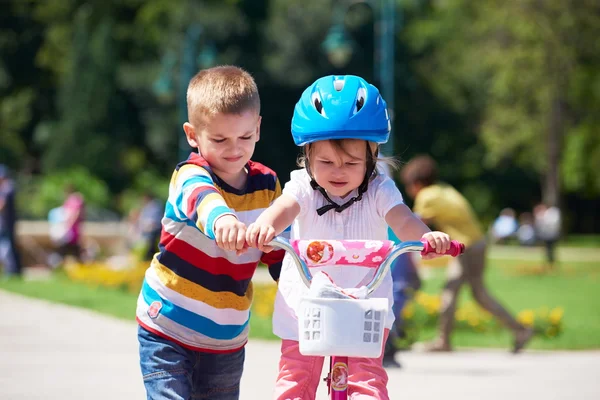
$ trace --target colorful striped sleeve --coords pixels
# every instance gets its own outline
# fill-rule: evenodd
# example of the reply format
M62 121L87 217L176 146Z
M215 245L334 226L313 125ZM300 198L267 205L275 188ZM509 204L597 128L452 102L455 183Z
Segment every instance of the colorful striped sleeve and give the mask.
M178 210L182 213L190 220L194 222L195 226L209 238L214 239L214 225L217 219L225 215L237 216L228 206L222 196L220 191L215 185L213 180L208 171L198 165L188 164L181 167L173 177L173 182L175 193L175 204Z
M273 280L278 281L280 275L282 264L283 259L285 255L285 250L275 250L269 253L263 253L261 258L261 262L267 265L271 276ZM276 182L272 200L271 199L270 205L272 205L276 198L277 198L281 195L282 191L280 183L277 177L275 177ZM289 227L280 235L289 238Z

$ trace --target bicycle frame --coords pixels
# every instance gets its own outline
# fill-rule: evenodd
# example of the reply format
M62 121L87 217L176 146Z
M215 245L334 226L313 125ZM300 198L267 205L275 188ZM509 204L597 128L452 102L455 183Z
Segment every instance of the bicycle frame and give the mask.
M348 400L348 357L342 356L330 356L330 369L328 374L324 379L327 383L331 400ZM394 246L390 251L383 262L379 266L372 280L366 285L368 290L369 295L379 287L395 259L403 253L412 252L424 252L425 246L422 242L414 241L400 243ZM282 249L289 253L295 264L306 287L310 287L312 275L308 267L304 261L296 252L288 240L277 236L276 238L268 244L274 247Z

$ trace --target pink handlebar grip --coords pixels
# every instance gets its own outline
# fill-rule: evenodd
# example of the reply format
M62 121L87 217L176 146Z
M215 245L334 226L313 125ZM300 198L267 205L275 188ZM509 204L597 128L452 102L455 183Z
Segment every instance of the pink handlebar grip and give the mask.
M455 257L463 253L465 248L464 244L459 242L455 240L451 240L450 249L442 254L449 255ZM422 250L421 255L424 255L437 252L432 248L428 241L422 240L423 246L424 244L424 249Z

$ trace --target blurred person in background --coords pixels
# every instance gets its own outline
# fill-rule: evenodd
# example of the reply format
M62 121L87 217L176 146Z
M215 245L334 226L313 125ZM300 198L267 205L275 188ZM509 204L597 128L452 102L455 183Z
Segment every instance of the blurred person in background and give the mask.
M545 246L547 263L549 268L552 269L555 267L555 246L560 236L561 226L561 213L559 208L555 206L547 206L546 204L540 203L534 209L534 225L537 238L543 242Z
M401 171L401 178L405 186L407 194L414 199L413 212L421 217L425 223L435 226L435 228L448 233L451 237L465 244L465 253L451 261L448 267L448 278L442 293L442 305L438 338L424 347L429 351L452 351L451 337L458 297L461 286L465 283L470 286L473 297L478 304L493 315L514 333L513 353L519 352L532 337L534 331L522 325L488 292L483 279L486 263L486 241L478 220L471 206L464 196L451 186L437 181L437 164L430 156L422 155L412 159Z
M82 226L84 218L84 198L80 193L76 192L72 184L65 185L65 200L62 206L52 209L49 213L48 217L50 225L50 235L53 242L56 247L56 251L49 256L49 263L52 268L56 268L63 263L65 257L71 255L80 263L84 262L83 251L81 244Z
M401 364L396 359L396 354L399 350L396 343L400 338L404 337L403 326L402 311L407 301L411 299L416 291L421 287L421 281L418 272L410 254L406 253L401 255L390 265L393 283L393 311L395 316L395 320L385 345L382 363L385 368L400 368ZM377 165L379 172L384 174L393 179L390 168L387 163L379 162ZM391 228L388 228L388 238L396 244L400 241ZM380 157L385 158L384 154L380 152Z
M143 255L143 261L147 261L151 260L158 249L158 245L160 238L162 225L161 222L164 212L164 205L156 199L151 193L145 192L142 199L142 205L137 218L137 227L144 242L144 247L145 251Z
M525 246L531 246L535 245L536 241L536 234L535 232L533 215L528 212L524 212L519 217L519 227L517 233L517 238L520 245Z
M15 225L16 225L15 182L8 177L8 168L0 163L0 262L3 266L5 277L20 277L22 272L22 267L20 258L16 244Z
M510 238L514 236L517 232L519 226L516 217L516 212L511 208L504 208L500 214L494 222L491 229L492 240L496 243L504 243Z
M393 283L393 311L395 316L395 320L387 340L384 348L383 365L386 368L400 368L401 366L395 356L399 349L396 342L404 336L402 311L407 302L413 297L416 291L420 289L421 285L421 281L416 267L410 254L404 253L399 256L391 265L391 272ZM397 243L401 242L389 227L388 231L389 239Z

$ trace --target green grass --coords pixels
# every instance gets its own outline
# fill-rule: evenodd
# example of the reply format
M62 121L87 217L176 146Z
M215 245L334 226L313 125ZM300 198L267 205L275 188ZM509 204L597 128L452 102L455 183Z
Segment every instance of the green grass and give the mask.
M137 295L121 290L88 285L71 281L66 276L56 273L46 280L31 280L13 279L4 281L0 280L0 289L32 297L88 309L119 318L134 321Z
M600 248L600 235L587 234L581 235L574 234L570 234L563 237L559 240L559 246L571 247L596 248ZM509 238L505 244L518 248L519 244L518 240L515 238ZM542 246L541 242L539 245Z
M600 235L569 235L562 239L561 240L561 244L566 246L581 247L591 247L600 248Z
M535 272L540 263L529 261L512 261L492 260L488 268L486 278L490 291L513 313L526 309L536 309L542 307L563 307L565 311L563 322L564 330L558 337L550 339L536 338L532 341L530 348L539 349L579 349L600 348L600 262L573 262L563 261L556 272L541 274ZM127 320L134 320L137 295L120 290L95 287L69 281L63 274L54 274L50 279L35 281L13 280L0 281L0 289L47 300L86 308ZM511 337L508 331L500 330L489 333L480 333L463 330L456 330L453 337L453 344L458 347L492 347L507 348L511 342ZM253 315L251 322L251 337L273 339L270 319ZM439 293L444 281L444 269L434 269L430 278L424 281L424 290L430 293ZM435 333L433 327L423 331L420 340L426 340L433 337ZM471 297L468 290L463 290L460 301L467 301Z
M600 262L562 262L555 272L539 274L539 264L528 262L493 260L489 265L486 277L486 281L492 294L513 313L526 309L532 309L562 307L565 311L563 321L564 331L557 338L534 338L529 347L539 349L577 349L600 348ZM455 332L452 343L456 346L487 347L508 347L512 341L512 335L505 329L485 334L464 330ZM443 271L438 270L433 277L425 282L425 291L438 294L444 283ZM435 329L427 329L422 332L422 340L431 339L435 334ZM460 301L467 301L472 299L470 292L467 288L463 288Z

